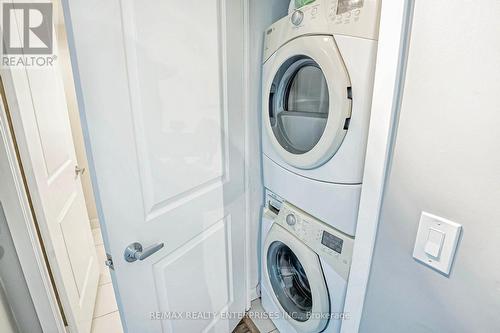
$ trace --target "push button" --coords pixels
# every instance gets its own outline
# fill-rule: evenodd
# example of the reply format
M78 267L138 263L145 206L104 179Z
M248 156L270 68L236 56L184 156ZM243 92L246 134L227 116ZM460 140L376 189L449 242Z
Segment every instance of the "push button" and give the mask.
M295 10L291 17L291 22L296 26L300 25L302 22L304 17L304 13L302 11L298 10Z

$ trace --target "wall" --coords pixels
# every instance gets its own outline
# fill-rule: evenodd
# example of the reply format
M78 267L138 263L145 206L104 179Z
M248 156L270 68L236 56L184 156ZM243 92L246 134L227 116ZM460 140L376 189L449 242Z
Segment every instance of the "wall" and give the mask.
M4 333L17 332L27 332L34 333L42 331L29 291L14 245L8 226L6 217L3 207L2 200L0 200L0 332ZM7 180L7 174L3 173L0 167L0 184L6 184ZM0 199L2 199L2 193L0 193Z
M18 332L17 326L14 321L5 293L3 287L0 286L0 332L7 333L13 333Z
M6 293L2 277L0 275L0 332L11 333L18 332L18 328L8 299ZM6 251L4 238L10 238L7 232L7 227L5 218L3 212L2 206L0 204L0 239L2 239L2 244L0 247L0 259L1 267L6 267L7 264L2 262L2 258L6 255L12 255L15 250L11 240Z
M247 193L248 197L247 204L249 227L250 276L249 288L254 289L258 285L259 273L258 267L259 263L258 245L259 241L261 209L264 201L261 168L261 119L261 80L263 39L266 28L280 18L287 15L289 0L251 0L249 4L248 22L249 26L248 47L248 63L249 67L248 80L248 100L249 112L247 112L246 131L247 150L246 155Z
M74 84L66 33L65 29L62 9L60 0L54 2L56 35L58 51L58 59L63 77L64 87L68 109L69 118L71 127L77 161L80 168L84 168L87 170L81 176L81 181L90 222L93 228L98 227L97 212L90 176L80 119Z
M491 0L479 3L471 1L438 1L422 0L415 2L414 15L405 85L394 153L383 203L372 268L360 331L369 333L414 332L458 333L463 332L500 332L500 122L500 46L498 18L500 14L500 2ZM412 259L412 252L421 211L426 211L463 224L463 232L451 274L446 277Z

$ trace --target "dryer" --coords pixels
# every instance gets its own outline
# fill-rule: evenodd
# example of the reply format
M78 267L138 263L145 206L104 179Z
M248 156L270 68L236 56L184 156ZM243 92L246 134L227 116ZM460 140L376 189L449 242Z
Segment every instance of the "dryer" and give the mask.
M351 260L354 239L344 234L288 203L284 201L278 214L266 208L263 215L262 232L261 289L262 305L280 332L299 333L339 332L344 316L343 309Z
M262 132L264 185L295 205L348 234L354 236L361 187L371 104L371 100L377 43L380 0L315 0L300 8L296 8L286 17L275 23L266 30L263 59L262 110Z

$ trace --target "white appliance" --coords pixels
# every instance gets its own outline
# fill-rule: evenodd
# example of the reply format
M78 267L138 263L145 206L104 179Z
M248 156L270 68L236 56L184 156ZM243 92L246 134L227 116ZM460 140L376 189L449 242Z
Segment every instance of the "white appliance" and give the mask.
M350 235L354 235L361 187L369 119L377 41L380 0L316 0L303 7L295 9L286 17L273 24L265 33L262 94L263 161L264 185L284 198L322 220Z
M278 214L267 208L264 210L262 228L261 293L262 305L280 332L295 333L339 332L343 317L342 313L346 291L354 239L346 235L284 201Z

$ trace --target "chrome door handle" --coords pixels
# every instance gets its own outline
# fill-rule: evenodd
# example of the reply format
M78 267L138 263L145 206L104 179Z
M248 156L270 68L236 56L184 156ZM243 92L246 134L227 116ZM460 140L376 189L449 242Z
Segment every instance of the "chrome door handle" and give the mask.
M86 170L85 167L81 168L77 165L75 167L75 172L76 176L82 175L84 174Z
M142 244L135 242L128 246L125 250L124 257L127 262L134 262L137 260L143 260L150 256L164 247L164 243L158 243L148 247L143 250Z

